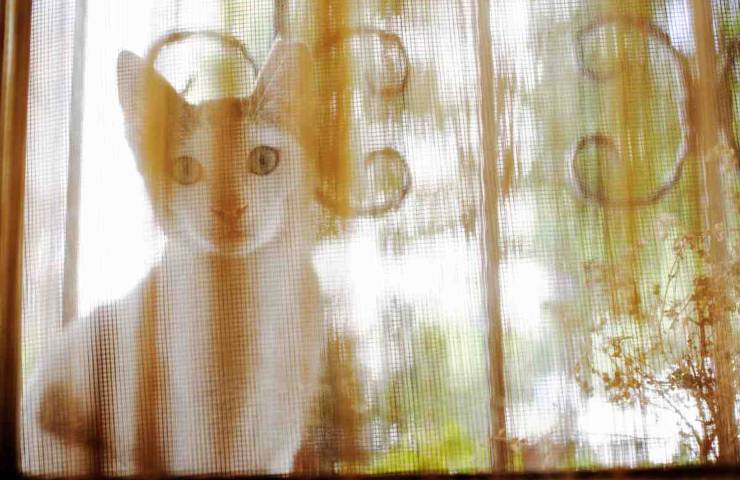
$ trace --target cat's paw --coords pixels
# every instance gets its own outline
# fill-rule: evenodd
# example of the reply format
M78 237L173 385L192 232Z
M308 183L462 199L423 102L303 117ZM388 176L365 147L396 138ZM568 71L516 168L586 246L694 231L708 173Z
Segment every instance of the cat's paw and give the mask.
M59 383L46 386L39 405L38 417L41 428L65 441L76 443L89 444L93 441L95 437L91 419L84 413L81 400L75 397L70 388Z

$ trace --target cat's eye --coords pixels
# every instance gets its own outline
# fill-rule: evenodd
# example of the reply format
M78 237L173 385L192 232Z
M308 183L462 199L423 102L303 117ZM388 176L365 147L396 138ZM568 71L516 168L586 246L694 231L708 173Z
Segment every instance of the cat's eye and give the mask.
M199 162L190 156L180 156L175 161L173 167L173 176L177 182L183 185L190 185L199 181L202 176L203 168Z
M249 168L251 172L257 175L266 175L272 172L277 166L279 162L279 152L274 148L266 146L258 146L251 151L249 155Z

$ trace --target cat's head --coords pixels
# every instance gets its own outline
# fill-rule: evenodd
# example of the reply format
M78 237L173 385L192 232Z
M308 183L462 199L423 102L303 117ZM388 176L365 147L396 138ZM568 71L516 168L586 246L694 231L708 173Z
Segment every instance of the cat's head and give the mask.
M157 220L169 237L176 236L197 250L229 255L246 255L284 234L289 224L301 223L312 190L311 171L311 110L308 106L312 100L311 84L313 77L310 57L304 44L279 40L273 47L250 95L213 100L191 105L159 74L143 59L127 51L121 52L118 59L118 94L125 118L127 136L148 189Z

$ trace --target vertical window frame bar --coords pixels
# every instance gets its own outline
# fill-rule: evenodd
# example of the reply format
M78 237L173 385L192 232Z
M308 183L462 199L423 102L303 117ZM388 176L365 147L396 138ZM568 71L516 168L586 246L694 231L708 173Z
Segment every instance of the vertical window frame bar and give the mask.
M490 0L477 0L476 5L476 41L480 95L479 100L479 131L481 146L481 181L482 195L480 208L483 215L483 231L481 248L484 253L483 275L485 288L485 297L488 322L487 346L488 350L488 368L490 395L489 403L490 415L489 447L491 454L491 472L505 472L508 466L508 446L506 428L506 403L503 334L499 270L500 264L500 249L497 166L498 152L498 107L494 93L495 76L490 19Z
M6 475L19 476L19 421L21 382L21 351L22 277L26 133L32 0L6 0L3 5L2 32L2 76L0 80L0 345L0 472Z
M82 133L84 89L86 28L87 22L87 0L75 0L73 54L68 136L69 142L68 151L67 194L66 198L64 259L63 276L63 291L62 302L63 308L62 321L64 326L74 320L78 314L79 215L80 211Z

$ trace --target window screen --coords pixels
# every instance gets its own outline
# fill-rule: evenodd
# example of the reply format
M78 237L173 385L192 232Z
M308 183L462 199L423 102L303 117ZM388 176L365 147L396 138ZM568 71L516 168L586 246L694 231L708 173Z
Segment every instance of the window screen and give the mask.
M739 294L737 97L740 12L732 1L416 1L240 0L35 1L32 14L23 270L21 461L24 473L53 475L456 472L587 470L738 462Z

